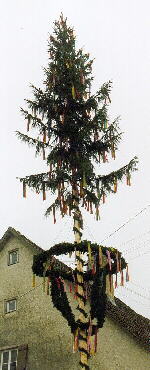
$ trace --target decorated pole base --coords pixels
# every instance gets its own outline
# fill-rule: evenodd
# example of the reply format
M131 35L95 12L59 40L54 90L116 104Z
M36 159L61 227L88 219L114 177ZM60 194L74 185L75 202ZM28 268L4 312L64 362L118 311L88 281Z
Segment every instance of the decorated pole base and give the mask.
M74 351L80 350L80 364L83 369L89 369L87 362L89 357L96 352L97 342L97 337L98 329L103 327L105 319L107 297L113 298L114 291L113 276L114 274L116 276L115 287L117 287L118 282L116 281L119 273L121 276L121 284L124 285L124 278L123 271L127 266L126 275L126 281L129 281L128 266L120 252L112 248L107 248L87 241L83 241L79 244L61 243L54 246L49 250L45 251L38 255L34 256L34 260L32 268L34 275L34 287L35 285L35 275L43 277L48 279L50 283L50 292L53 304L61 313L68 323L74 336ZM87 253L88 257L87 266L87 272L80 271L66 267L60 262L53 257L65 254L65 255L75 251L79 259L80 259L82 253ZM77 309L80 311L79 320L75 321L75 317L68 300L64 279L70 281L70 287L69 292L72 292L75 296L77 300ZM76 291L78 273L82 278L83 284L78 282L80 289ZM87 301L90 302L90 309L88 315L85 311ZM91 340L94 335L94 348L92 347ZM79 305L79 300L81 300L83 309ZM94 318L96 323L93 323ZM73 293L73 287L75 291Z

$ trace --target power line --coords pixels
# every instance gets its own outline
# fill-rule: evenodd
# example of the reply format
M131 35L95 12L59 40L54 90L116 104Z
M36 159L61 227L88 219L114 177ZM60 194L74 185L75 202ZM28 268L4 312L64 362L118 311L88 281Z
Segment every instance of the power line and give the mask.
M134 291L131 289L125 286L124 287L125 289L131 292L133 293L131 294L135 294L141 297L150 301L150 297L147 297L139 293Z
M129 249L123 250L122 253L128 253L133 250L136 249L134 250L139 249L135 246L134 246ZM87 222L84 223L86 223L86 227L88 230L89 234L92 238L93 240L94 238L94 237L89 227L88 226ZM98 244L100 244L105 240L111 236L121 228L122 226L116 230L105 239L101 242ZM133 239L128 241L123 244L128 244L130 242L134 240L137 240L137 238L135 238ZM142 236L147 234L150 233L150 229L149 231L145 233L140 235L139 238ZM140 211L135 217L141 213L141 211ZM147 242L145 241L141 242L145 244ZM122 246L120 245L118 248L119 248ZM146 240L149 241L150 241L150 239ZM141 249L141 246L140 247Z
M150 288L148 287L139 286L139 285L132 281L130 281L131 284L137 286L137 287L142 289L147 290L150 292Z
M147 251L142 254L139 254L135 257L130 260L130 263L133 259L134 260L139 257L141 257L146 254L149 254L150 252L150 250Z
M105 238L100 242L102 243L109 238L119 231L121 229L126 226L126 225L137 217L142 213L146 211L150 206L150 204L141 210L134 216L130 218L123 224L117 229L106 237L107 238Z
M141 244L140 242L136 245L135 245L128 249L122 251L122 253L126 254L131 253L135 251L144 247L147 247L147 242L150 242L150 239L145 240L147 241L141 241Z
M150 230L149 230L146 232L141 234L134 238L128 240L119 245L119 247L121 247L132 242L132 243L137 240L141 239L144 235L150 234Z
M135 302L139 305L141 305L145 307L146 308L150 308L150 304L146 305L148 304L145 305L145 303L135 300L132 296L128 294L124 294L124 292L121 292L121 294L118 293L118 296L115 298L119 298L120 300L119 295L125 297L127 297L127 299L130 299Z

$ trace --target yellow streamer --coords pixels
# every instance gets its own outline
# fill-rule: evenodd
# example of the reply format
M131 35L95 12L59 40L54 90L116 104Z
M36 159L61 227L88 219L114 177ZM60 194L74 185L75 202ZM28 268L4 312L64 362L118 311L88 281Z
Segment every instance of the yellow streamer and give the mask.
M101 246L99 249L99 265L101 266L103 263L103 256Z
M87 186L85 174L85 171L83 174L83 187L86 188Z
M106 277L106 292L107 296L111 299L109 300L114 300L114 292L113 279L113 275L110 275L109 277L109 273Z
M75 89L73 85L72 87L72 96L74 100L76 96L75 93Z
M92 262L91 249L90 242L88 242L88 251L89 263L90 267L89 265L90 268L92 264Z

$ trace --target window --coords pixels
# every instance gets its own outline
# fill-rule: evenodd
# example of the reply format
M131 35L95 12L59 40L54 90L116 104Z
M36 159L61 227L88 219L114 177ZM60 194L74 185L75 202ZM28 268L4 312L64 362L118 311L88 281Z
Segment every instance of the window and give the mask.
M19 261L19 254L18 250L12 250L14 251L10 251L8 257L8 265L12 265L18 263Z
M13 311L16 311L16 299L11 299L13 300L9 300L5 302L5 313L9 313Z
M0 370L16 370L17 368L17 360L18 350L16 349L12 349L10 350L1 351L0 354Z

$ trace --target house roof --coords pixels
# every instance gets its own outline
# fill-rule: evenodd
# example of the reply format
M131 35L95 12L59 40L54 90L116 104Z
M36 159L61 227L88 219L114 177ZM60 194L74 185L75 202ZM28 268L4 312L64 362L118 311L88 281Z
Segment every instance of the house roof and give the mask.
M107 316L109 317L119 324L123 329L131 334L138 342L144 346L146 350L150 351L150 320L137 313L128 306L118 298L115 298L116 307L111 302L107 301Z
M116 322L124 329L134 336L138 342L144 345L145 349L150 350L150 323L149 319L142 316L137 313L119 299L115 297L116 307L109 301L107 303L107 316L114 320ZM34 243L23 235L18 231L11 227L9 227L3 236L0 241L0 251L3 249L6 243L12 236L17 238L28 246L33 248L39 252L43 252L43 249ZM63 263L59 261L62 265L66 267L66 271L71 269ZM56 258L56 263L58 261Z
M38 246L30 240L23 235L18 231L17 232L14 228L10 227L9 227L0 240L0 251L2 250L7 242L12 236L17 238L24 243L30 247L31 247L35 248L36 252L38 250L39 252L43 252L43 250L42 248Z

